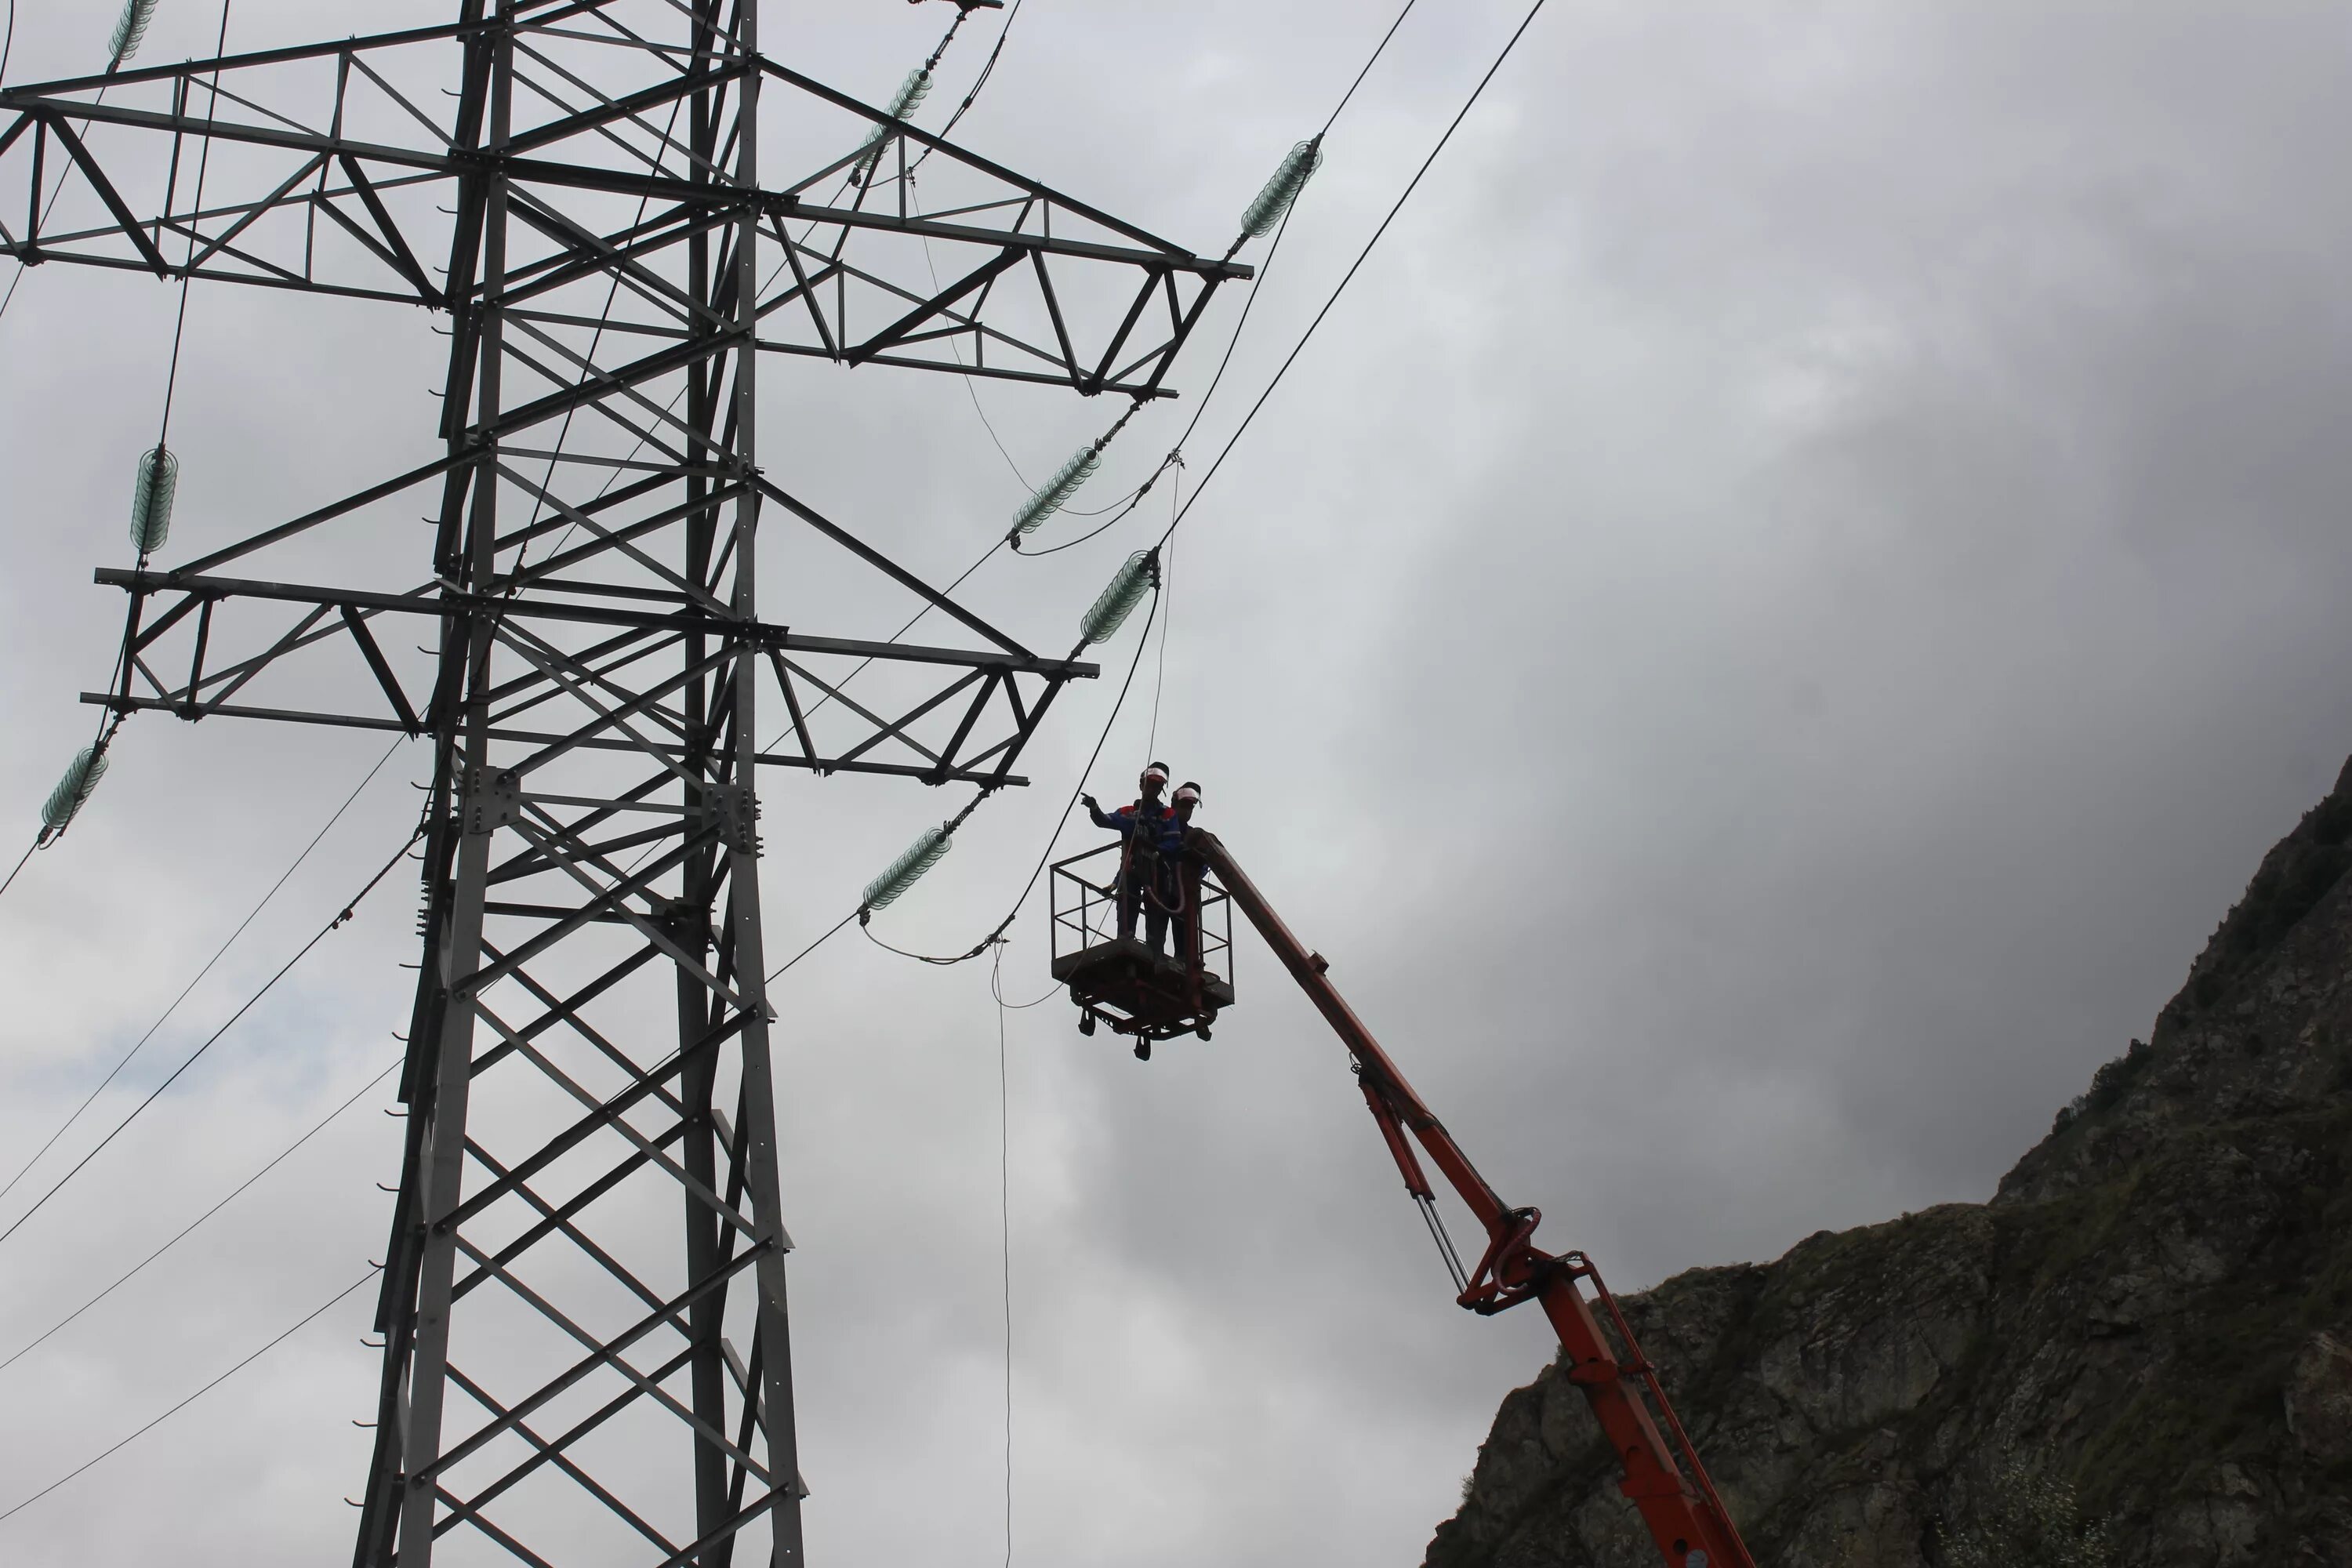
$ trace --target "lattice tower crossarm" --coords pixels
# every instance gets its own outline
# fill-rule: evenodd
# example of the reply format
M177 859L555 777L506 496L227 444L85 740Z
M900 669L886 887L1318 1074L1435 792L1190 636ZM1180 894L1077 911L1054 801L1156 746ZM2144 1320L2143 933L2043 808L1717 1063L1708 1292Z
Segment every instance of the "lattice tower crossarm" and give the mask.
M1152 398L1217 286L1248 269L1197 256L808 80L759 53L755 5L688 0L467 0L454 24L0 91L0 254L432 307L452 332L437 456L336 501L163 569L100 573L129 596L121 683L87 698L110 708L403 731L432 739L419 978L401 1089L408 1133L376 1325L386 1340L373 1458L360 1511L357 1568L477 1560L724 1566L740 1551L788 1568L803 1561L772 1055L754 778L761 765L1003 787L1062 687L1095 667L1039 655L782 488L757 465L756 363L762 353L898 365ZM762 518L788 528L842 569L940 614L979 647L903 645L763 621L756 597ZM429 574L354 584L345 577L424 510L434 542ZM761 129L819 154L791 184L761 185ZM881 126L879 150L852 200L831 195ZM201 210L187 174L203 138L212 161ZM908 177L909 144L927 157L925 216Z

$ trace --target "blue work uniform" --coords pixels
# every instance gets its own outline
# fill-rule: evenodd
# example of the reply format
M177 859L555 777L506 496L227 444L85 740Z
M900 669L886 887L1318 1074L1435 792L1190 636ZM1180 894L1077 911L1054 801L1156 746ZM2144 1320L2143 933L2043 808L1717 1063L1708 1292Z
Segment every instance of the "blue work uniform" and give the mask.
M1177 867L1184 829L1169 805L1138 802L1108 813L1090 805L1090 815L1097 826L1118 834L1124 842L1118 881L1119 938L1133 939L1139 914L1142 914L1149 943L1154 952L1165 952L1169 914L1182 908L1183 891Z

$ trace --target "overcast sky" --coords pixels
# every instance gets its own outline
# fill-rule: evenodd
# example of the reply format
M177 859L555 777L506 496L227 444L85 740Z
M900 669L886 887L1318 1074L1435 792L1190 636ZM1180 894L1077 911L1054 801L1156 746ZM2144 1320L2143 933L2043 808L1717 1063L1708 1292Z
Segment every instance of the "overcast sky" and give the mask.
M1150 659L1092 784L1116 798L1148 745L1209 787L1204 821L1221 832L1501 1189L1627 1288L1941 1201L1979 1199L2095 1068L2147 1026L2266 847L2324 791L2352 742L2347 541L2347 22L2322 5L1552 3L1179 535L1162 689ZM1416 1563L1502 1396L1548 1353L1540 1319L1461 1314L1360 1107L1337 1046L1249 941L1228 1020L1144 1067L1058 1002L1007 1014L1016 1562L1035 1566ZM780 985L779 1084L811 1560L817 1566L993 1563L1003 1551L997 1014L984 968L919 969L845 935ZM0 900L0 1179L89 1092L383 752L380 737L142 717L83 822ZM1391 12L1322 0L1031 0L961 142L1182 243L1215 251L1283 150L1320 124ZM39 801L90 729L122 607L89 571L120 563L132 460L153 439L173 293L136 276L50 268L30 275L0 326L1 801L29 838ZM161 1263L0 1376L0 1510L237 1362L381 1257L400 1137L380 1087ZM412 888L389 885L0 1252L1 1357L191 1218L391 1061L406 1013ZM17 1564L321 1563L348 1552L375 1389L362 1291L148 1438L0 1526L0 1559ZM429 447L442 343L421 313L218 288L194 293L175 426L186 538L226 538L330 499ZM782 361L762 365L770 472L934 579L959 569L1024 494L949 378ZM1191 457L1195 479L1509 31L1517 3L1425 0L1336 129ZM404 747L2 1220L275 971L407 831L425 757ZM1076 690L1028 757L1039 787L992 805L877 932L929 952L963 948L992 925L1044 841L1118 688ZM775 781L765 871L772 952L816 936L944 800L910 782ZM882 100L944 26L943 5L770 5L768 51L867 100ZM970 584L978 609L1048 645L1146 531L1146 516L1051 564L1001 561ZM1032 481L1107 422L1101 404L991 384L979 396ZM90 5L20 0L11 85L94 68L108 20ZM1139 415L1096 487L1127 489L1176 438L1187 402ZM216 9L165 0L142 60L208 53ZM246 0L232 47L313 37L317 6ZM1042 921L1027 918L1004 960L1008 997L1045 994ZM999 22L977 17L922 120L953 106ZM1242 300L1231 290L1174 378L1197 394ZM345 5L333 32L437 20L446 5Z

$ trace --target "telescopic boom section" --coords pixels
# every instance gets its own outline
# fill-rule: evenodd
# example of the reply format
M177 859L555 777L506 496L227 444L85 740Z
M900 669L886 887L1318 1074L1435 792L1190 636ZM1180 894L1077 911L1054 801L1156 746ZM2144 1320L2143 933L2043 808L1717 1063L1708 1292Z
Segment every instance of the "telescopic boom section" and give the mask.
M1551 1256L1532 1244L1540 1211L1505 1204L1325 975L1326 963L1297 940L1214 835L1193 828L1187 840L1325 1017L1350 1053L1363 1094L1411 1194L1426 1205L1434 1196L1412 1146L1415 1142L1486 1229L1487 1243L1476 1268L1463 1278L1458 1304L1486 1316L1532 1300L1539 1302L1564 1349L1569 1378L1583 1392L1623 1466L1622 1489L1638 1509L1669 1568L1754 1568L1754 1563L1618 1307L1589 1259L1578 1252Z

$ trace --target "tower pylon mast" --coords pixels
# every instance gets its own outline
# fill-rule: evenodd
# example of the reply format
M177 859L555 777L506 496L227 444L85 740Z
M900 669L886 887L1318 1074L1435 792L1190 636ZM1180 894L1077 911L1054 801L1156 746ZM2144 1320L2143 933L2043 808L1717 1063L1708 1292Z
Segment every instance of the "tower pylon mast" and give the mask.
M418 981L400 1091L410 1119L378 1313L384 1358L374 1453L361 1508L355 1568L516 1559L724 1567L744 1551L783 1568L803 1562L776 1124L755 778L763 765L1003 788L1061 688L1094 667L1040 656L779 485L757 462L756 363L764 353L985 375L1150 399L1219 284L1249 269L1192 254L814 82L760 53L755 0L466 0L453 24L0 90L0 255L419 305L445 314L452 334L438 455L329 504L160 569L98 574L128 595L123 673L103 707L402 731L433 740ZM765 618L761 591L811 619L882 590L939 611L977 647L907 646ZM804 159L794 184L762 184L763 141ZM434 540L425 573L395 564L422 510ZM764 573L759 545L780 525L811 543ZM189 189L199 139L211 142L203 209ZM911 199L909 145L924 164L927 217Z

